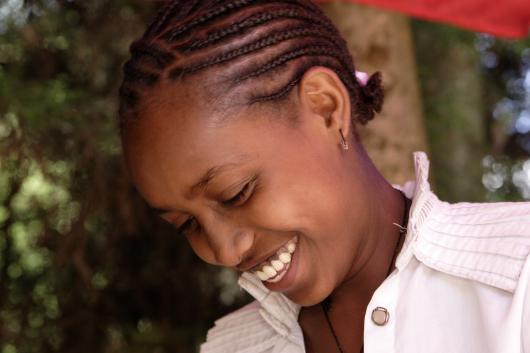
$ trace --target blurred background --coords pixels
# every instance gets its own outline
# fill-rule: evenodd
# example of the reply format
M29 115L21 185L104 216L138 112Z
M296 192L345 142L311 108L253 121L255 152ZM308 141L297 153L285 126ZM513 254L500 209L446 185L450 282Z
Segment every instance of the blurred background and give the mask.
M173 229L150 212L129 182L122 159L117 130L117 89L121 80L121 66L128 56L128 45L140 35L162 1L122 0L0 0L0 353L92 352L195 352L213 321L252 299L237 286L235 273L202 263ZM429 22L393 11L357 4L329 2L321 6L347 38L358 69L369 72L382 71L387 97L383 113L361 130L364 142L382 173L395 184L414 178L412 151L425 150L431 160L430 183L440 199L452 202L517 201L530 200L530 39L527 34L514 39L461 29L449 24Z

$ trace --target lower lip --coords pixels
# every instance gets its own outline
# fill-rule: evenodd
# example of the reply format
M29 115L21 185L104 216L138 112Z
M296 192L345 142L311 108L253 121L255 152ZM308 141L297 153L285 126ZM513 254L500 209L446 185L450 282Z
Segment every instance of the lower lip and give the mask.
M262 281L265 287L272 291L284 291L290 287L295 278L297 272L298 258L299 249L300 245L301 245L299 240L292 257L291 262L289 267L283 278L280 281L273 283L265 281Z

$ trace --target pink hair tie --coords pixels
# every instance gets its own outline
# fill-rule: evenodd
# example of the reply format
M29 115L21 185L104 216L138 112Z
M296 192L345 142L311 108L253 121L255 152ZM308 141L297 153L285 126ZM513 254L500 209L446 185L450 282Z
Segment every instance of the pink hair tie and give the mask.
M359 71L355 71L355 73L356 77L359 82L361 86L365 86L367 83L369 79L369 75L365 72Z

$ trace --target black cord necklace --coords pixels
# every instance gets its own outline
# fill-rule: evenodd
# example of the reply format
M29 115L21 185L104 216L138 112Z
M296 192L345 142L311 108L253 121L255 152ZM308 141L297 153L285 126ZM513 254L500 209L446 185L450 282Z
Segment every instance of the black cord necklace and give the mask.
M407 230L406 226L408 222L408 216L411 203L409 199L405 195L402 191L400 191L403 197L405 206L404 209L403 221L401 225L394 223L395 225L399 227L400 236L399 236L395 252L394 253L389 270L386 277L392 272L394 261L398 253L398 248L400 243L403 236ZM341 345L337 335L333 328L331 321L328 314L331 308L331 300L330 295L321 302L321 306L323 310L327 323L333 335L338 349L340 353L345 353L345 351ZM364 342L361 347L360 353L364 353Z

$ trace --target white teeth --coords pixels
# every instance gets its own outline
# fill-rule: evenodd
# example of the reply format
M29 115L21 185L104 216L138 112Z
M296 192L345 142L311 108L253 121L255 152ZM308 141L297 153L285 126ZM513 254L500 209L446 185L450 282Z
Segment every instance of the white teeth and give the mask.
M295 250L297 245L298 238L296 237L291 240L284 246L279 249L274 257L271 256L270 260L264 263L261 269L256 271L253 271L256 276L262 281L273 283L280 281L284 277L288 270L292 259L292 254Z
M271 263L275 270L278 271L282 270L284 267L284 263L282 261L274 260L270 262Z
M286 264L290 262L291 260L291 255L288 253L282 253L281 255L280 253L279 259L282 263Z
M266 282L273 283L279 282L286 274L287 273L290 266L290 263L289 263L285 265L287 267L277 275L274 277L266 280Z
M269 277L267 278L271 278L277 274L276 270L271 266L267 266L269 265L263 267L263 272Z
M261 271L257 271L255 272L257 276L258 276L260 280L264 281L268 279L269 277L268 275Z

